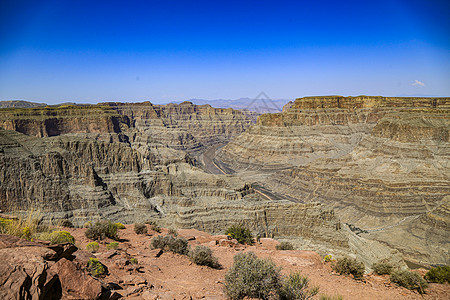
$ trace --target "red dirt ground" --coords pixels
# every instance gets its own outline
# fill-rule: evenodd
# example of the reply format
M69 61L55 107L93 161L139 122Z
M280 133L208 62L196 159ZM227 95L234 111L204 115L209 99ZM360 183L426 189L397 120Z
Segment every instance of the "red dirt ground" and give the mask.
M216 245L216 241L227 238L223 236L215 236L196 230L178 230L178 236L188 238L190 246L201 245L209 246L224 268L219 270L193 264L188 257L165 251L160 257L155 257L154 253L149 246L151 238L159 233L149 230L147 235L139 235L134 232L134 225L126 225L126 229L119 230L120 238L126 240L121 242L116 255L110 258L105 257L114 252L106 250L106 244L112 240L101 241L99 251L95 255L108 267L110 275L101 280L106 283L111 282L119 283L125 290L117 290L126 299L226 299L223 288L224 275L232 264L234 255L242 251L246 252L253 251L259 257L269 257L278 265L283 267L283 273L288 274L293 271L300 271L309 277L311 286L320 286L319 295L314 299L319 299L320 295L334 296L339 295L346 299L450 299L450 284L430 284L426 294L422 295L390 283L388 276L379 276L371 274L364 276L364 281L357 281L349 276L341 276L334 273L331 268L330 263L324 263L316 252L295 250L285 251L274 250L278 242L271 239L261 239L261 243L254 246L234 246L224 245L229 241L221 241L222 245ZM69 228L63 228L73 234L76 240L76 245L81 249L85 249L86 244L92 242L84 236L85 229ZM138 258L138 266L142 267L140 271L123 269L123 259L131 257ZM166 235L169 230L163 229L161 235Z

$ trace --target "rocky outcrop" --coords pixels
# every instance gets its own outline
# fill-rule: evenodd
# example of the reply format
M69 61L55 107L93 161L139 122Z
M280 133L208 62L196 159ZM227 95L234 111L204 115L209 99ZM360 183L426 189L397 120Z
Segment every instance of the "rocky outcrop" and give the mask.
M53 106L30 108L9 108L0 110L0 127L9 130L14 130L32 136L40 137L55 136L63 134L78 133L92 133L96 134L115 133L120 133L120 123L126 122L123 117L118 114L107 106L95 105L77 106L71 105Z
M86 266L78 267L71 261L76 257L76 247L70 244L66 244L47 246L39 243L31 242L8 235L0 234L0 260L3 262L0 265L0 299L63 299L109 299L110 292L97 280L87 274L85 270Z
M450 219L444 214L439 223L439 229L434 228L431 219L427 217L431 211L442 211L441 202L450 192L449 154L450 150L450 108L450 98L395 98L373 97L336 97L299 98L291 107L281 114L261 115L256 125L224 147L218 157L246 176L254 169L271 174L264 179L267 186L276 192L296 198L307 203L319 202L334 210L343 222L349 223L368 231L370 236L399 249L410 258L430 263L444 263L448 261L448 253L444 254L443 249L448 249L446 238L450 230ZM414 248L411 243L403 243L407 239L418 241L425 246L419 250ZM384 230L389 230L389 236L382 234ZM419 234L415 232L426 232L431 234ZM401 226L410 226L403 230Z
M229 108L228 109L214 108L209 105L195 105L190 102L184 102L180 104L154 105L149 102L142 103L105 103L121 115L128 118L131 127L150 136L152 140L163 144L175 149L192 151L199 150L208 145L225 142L245 131L252 123L252 114L249 112L243 112Z
M365 96L353 97L329 96L331 97L309 97L297 99L292 105L288 105L282 113L261 115L255 125L224 147L219 155L222 161L229 163L240 169L249 168L264 170L282 169L288 166L298 166L307 164L321 158L337 158L349 153L362 140L371 133L376 124L388 113L410 110L430 109L448 111L450 104L450 98L401 98L369 97Z

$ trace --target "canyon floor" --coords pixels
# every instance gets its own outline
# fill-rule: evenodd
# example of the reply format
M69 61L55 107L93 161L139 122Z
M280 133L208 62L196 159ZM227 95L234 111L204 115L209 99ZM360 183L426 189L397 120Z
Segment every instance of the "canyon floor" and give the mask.
M449 299L450 285L446 284L430 284L426 294L422 295L390 283L388 276L380 276L372 274L365 275L363 281L356 281L352 277L339 275L332 271L330 263L325 263L317 253L311 251L289 250L276 250L277 240L266 238L252 246L244 245L233 245L222 235L213 235L193 229L182 229L178 230L178 236L188 239L191 247L198 245L205 245L210 247L222 266L222 269L213 269L209 267L195 265L185 256L164 251L160 256L156 257L157 250L153 250L149 247L151 238L159 234L164 235L168 234L168 230L164 229L159 233L149 230L148 234L139 235L134 232L134 225L127 225L125 229L119 231L121 241L118 250L107 250L105 245L113 240L106 240L101 243L99 251L94 255L104 264L108 267L109 275L101 280L107 283L112 282L117 283L124 289L116 291L127 299L227 299L223 289L224 276L232 264L234 255L242 251L246 252L252 251L259 257L270 257L278 266L282 266L284 275L294 271L300 271L309 277L311 286L320 286L317 298L321 295L335 296L339 295L346 299ZM84 234L85 229L79 228L63 228L74 236L78 247L83 250L91 240L87 239ZM130 257L137 258L139 271L135 269L129 270L120 262Z

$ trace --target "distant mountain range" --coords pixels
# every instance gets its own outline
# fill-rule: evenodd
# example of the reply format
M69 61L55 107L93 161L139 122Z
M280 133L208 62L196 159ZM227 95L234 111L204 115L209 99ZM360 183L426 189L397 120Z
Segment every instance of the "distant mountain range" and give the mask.
M10 107L19 108L29 108L42 106L46 106L48 104L44 103L39 103L27 101L19 100L10 100L6 101L0 101L0 108L12 108Z
M193 99L186 100L193 103L193 104L200 105L208 104L214 107L218 108L222 108L245 109L250 111L254 111L260 113L272 113L281 112L284 105L291 101L288 99L266 99L238 98L240 99L230 100L219 99L215 100ZM174 102L175 103L180 103L184 101Z
M241 98L233 100L218 99L214 100L196 99L192 99L186 100L192 103L198 105L203 105L208 104L216 108L230 108L242 110L246 110L253 111L259 113L274 113L281 112L284 105L291 101L288 99L264 99ZM29 108L33 107L46 106L46 103L39 103L21 100L10 100L6 101L0 101L0 108L7 108L11 107L20 108ZM65 104L80 105L75 103L69 102L71 103L62 103L56 105L63 105ZM170 103L178 104L185 101L174 101Z

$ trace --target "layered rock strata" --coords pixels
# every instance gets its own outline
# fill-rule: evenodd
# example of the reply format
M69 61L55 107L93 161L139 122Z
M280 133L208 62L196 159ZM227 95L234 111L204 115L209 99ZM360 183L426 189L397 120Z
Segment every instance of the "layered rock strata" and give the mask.
M274 191L294 197L307 203L320 202L335 210L337 214L344 222L352 224L369 232L369 236L399 249L413 260L431 263L448 263L448 237L450 233L450 220L446 213L439 213L438 223L431 211L442 212L447 210L441 206L444 198L450 194L450 98L325 97L297 99L290 109L280 114L262 115L256 124L225 147L218 156L238 171L246 168L269 172L284 168L266 179L265 184ZM403 242L408 239L417 245ZM269 168L264 160L272 164Z

